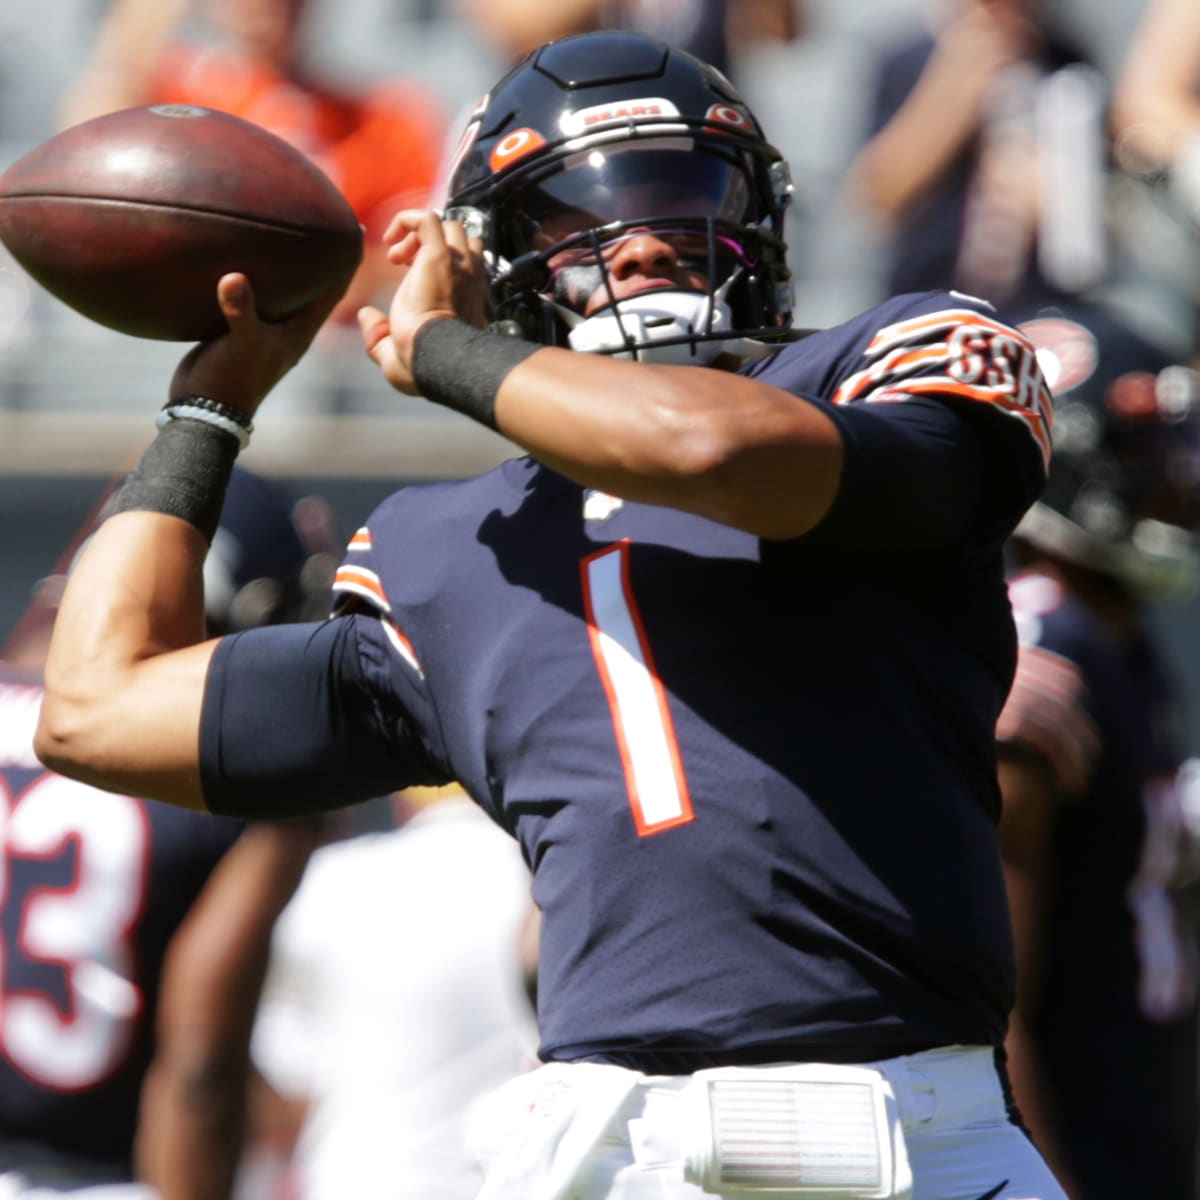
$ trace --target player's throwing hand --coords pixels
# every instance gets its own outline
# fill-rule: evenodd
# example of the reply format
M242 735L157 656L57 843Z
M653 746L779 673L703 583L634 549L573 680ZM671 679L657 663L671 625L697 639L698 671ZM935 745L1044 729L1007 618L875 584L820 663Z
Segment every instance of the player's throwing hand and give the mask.
M180 363L169 387L172 401L191 396L219 397L221 401L252 416L275 384L300 360L345 289L341 286L326 292L290 318L279 322L265 322L258 316L253 288L245 275L230 272L218 281L217 299L229 330L219 337L193 347Z

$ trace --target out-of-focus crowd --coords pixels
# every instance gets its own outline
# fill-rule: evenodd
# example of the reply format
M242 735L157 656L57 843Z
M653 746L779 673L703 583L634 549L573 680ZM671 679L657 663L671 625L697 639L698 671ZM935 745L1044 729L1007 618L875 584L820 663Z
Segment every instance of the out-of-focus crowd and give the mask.
M1095 382L1061 423L1062 460L1074 473L1013 548L1016 577L1046 577L1125 635L1151 626L1157 592L1099 588L1113 559L1087 558L1061 529L1078 527L1117 555L1139 521L1196 522L1164 509L1167 481L1200 505L1199 453L1126 462L1127 426L1190 421L1200 360L1200 14L1193 0L1065 4L1029 0L721 1L583 0L124 0L76 6L62 71L33 105L40 7L22 0L0 23L17 19L30 62L0 53L0 152L9 160L64 125L137 103L217 106L266 126L312 155L346 194L365 227L369 251L347 298L269 421L319 422L294 461L275 443L273 475L384 473L365 453L320 461L333 421L407 420L426 475L454 475L506 453L498 438L454 454L466 424L448 415L430 433L418 403L379 394L350 319L357 305L386 296L394 279L379 238L396 208L435 204L458 123L490 81L544 40L590 28L640 28L687 47L729 72L792 161L796 193L790 241L799 326L828 326L888 294L948 287L986 298L1029 333L1058 392ZM40 771L25 738L58 580L50 578L8 641L0 671L0 797L5 870L3 933L31 963L28 979L9 973L0 1002L0 1194L40 1196L83 1185L99 1196L468 1198L479 1188L460 1122L472 1099L535 1062L536 925L518 850L457 794L405 793L332 824L155 834L164 857L143 860L117 839L149 829L151 817L124 807L93 819L93 797ZM1019 1101L1040 1145L1076 1200L1106 1197L1104 1145L1133 1144L1156 1162L1196 1155L1194 933L1184 923L1197 864L1186 859L1200 788L1188 773L1169 806L1101 777L1132 695L1089 697L1088 665L1045 643L1045 589L1014 590L1023 662L1000 728L1003 836L1023 986L1008 1047ZM174 346L138 345L77 319L0 259L0 473L71 468L100 475L127 459L140 435L63 450L100 412L148 423ZM346 516L279 492L280 521L263 532L264 499L241 525L234 505L213 547L214 630L297 619L324 595ZM66 941L35 944L48 892L79 876L95 845L97 901ZM71 863L24 843L10 815L50 799L81 821ZM139 888L177 891L174 924L142 942ZM1133 930L1130 952L1112 948L1120 907ZM1140 666L1128 671L1149 705L1163 699ZM114 983L131 954L143 968L137 988ZM1194 1200L1173 1178L1153 1200ZM1125 862L1115 849L1126 836L1145 844ZM1112 505L1146 503L1122 526ZM1078 890L1104 876L1091 909ZM1140 470L1132 500L1119 472ZM46 964L92 963L87 975Z

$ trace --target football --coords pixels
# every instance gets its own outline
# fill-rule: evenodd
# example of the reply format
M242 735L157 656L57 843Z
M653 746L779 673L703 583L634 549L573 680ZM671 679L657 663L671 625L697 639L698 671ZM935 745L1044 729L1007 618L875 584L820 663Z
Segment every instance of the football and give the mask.
M23 268L50 293L93 321L136 337L188 341L213 338L226 328L216 300L216 283L225 272L243 271L253 284L260 317L281 320L332 286L348 284L362 257L362 231L354 212L329 178L308 157L257 125L218 111L191 106L162 105L124 109L70 127L24 154L0 176L0 239Z

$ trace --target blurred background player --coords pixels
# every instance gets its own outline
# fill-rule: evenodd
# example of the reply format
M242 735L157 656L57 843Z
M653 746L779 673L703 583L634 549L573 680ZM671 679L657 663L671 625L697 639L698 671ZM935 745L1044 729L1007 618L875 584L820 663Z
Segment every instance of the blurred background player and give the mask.
M464 1119L473 1100L536 1064L536 1027L529 991L536 973L536 958L521 962L522 938L533 914L529 874L515 842L457 787L410 789L395 797L396 829L334 842L319 849L273 935L270 967L253 1040L253 1062L275 1095L276 1130L296 1122L286 1193L296 1200L473 1200L483 1182L468 1143ZM254 1200L263 1184L247 1171L241 1196Z
M762 39L789 41L801 36L806 0L670 0L557 0L553 5L540 0L458 0L465 17L514 64L543 43L561 37L596 30L631 30L651 35L694 54L728 74L735 74L734 65L739 49Z
M1169 360L1116 321L1095 309L1051 310L1020 327L1034 343L1055 396L1055 452L1045 493L1014 534L1011 594L1021 646L1015 683L999 723L1002 835L1020 971L1019 995L1008 1042L1014 1089L1022 1113L1075 1200L1116 1200L1133 1196L1194 1200L1197 1139L1196 936L1174 893L1189 869L1180 698L1150 628L1150 604L1189 593L1200 569L1200 399L1194 372Z
M1161 319L1179 352L1200 365L1200 16L1191 0L1148 0L1135 30L1114 90L1112 120L1115 151L1122 170L1122 212L1128 231L1129 255L1144 281L1140 296L1143 305L1156 304L1162 308Z
M0 998L0 1193L7 1197L56 1193L149 1196L152 1183L167 1200L207 1200L228 1195L239 1153L250 1031L274 921L294 889L316 839L316 822L256 823L208 819L163 805L102 792L47 772L34 757L31 744L41 693L39 674L62 580L46 579L0 659L0 845L3 855L3 992ZM310 615L311 590L324 600L326 573L294 525L291 501L272 483L239 469L206 570L206 608L213 633ZM62 560L65 573L78 546Z
M1075 294L1099 283L1109 267L1102 194L1107 160L1104 85L1083 51L1057 31L1041 0L951 0L937 25L900 38L882 57L869 84L869 139L850 165L851 194L881 228L890 263L884 281L884 294L955 287L1001 306L1029 304Z
M396 279L383 251L381 233L396 210L426 203L441 151L446 119L430 90L410 80L391 78L357 90L343 82L326 79L304 50L303 25L309 0L114 0L98 33L91 61L63 102L61 117L67 125L119 108L152 103L190 104L223 110L263 126L315 159L343 193L366 230L364 264L333 316L335 321L350 320L358 307Z

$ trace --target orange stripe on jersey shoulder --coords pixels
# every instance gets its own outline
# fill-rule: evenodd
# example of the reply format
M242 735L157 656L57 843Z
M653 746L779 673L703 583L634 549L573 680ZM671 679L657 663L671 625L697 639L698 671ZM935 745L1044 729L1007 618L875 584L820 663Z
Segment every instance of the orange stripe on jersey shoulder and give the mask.
M380 607L386 612L390 612L390 604L380 578L375 572L363 567L351 565L342 565L336 572L333 584L333 592L347 592L364 597Z
M1010 327L991 317L968 308L953 308L940 310L903 320L884 327L876 333L867 349L868 354L875 353L889 345L960 324L974 324L998 332L1011 332Z
M404 661L423 679L424 671L412 644L395 622L387 618L382 618L382 626L390 643Z
M1052 399L1038 366L1035 349L1025 336L1004 323L969 309L955 308L914 317L884 327L876 333L862 355L867 365L842 381L832 400L842 406L858 401L871 402L878 391L880 399L895 402L907 395L944 395L992 405L1023 423L1036 443L1045 465L1049 465Z
M368 527L364 526L357 530L348 542L348 551L361 551L373 549L373 544L371 534Z

